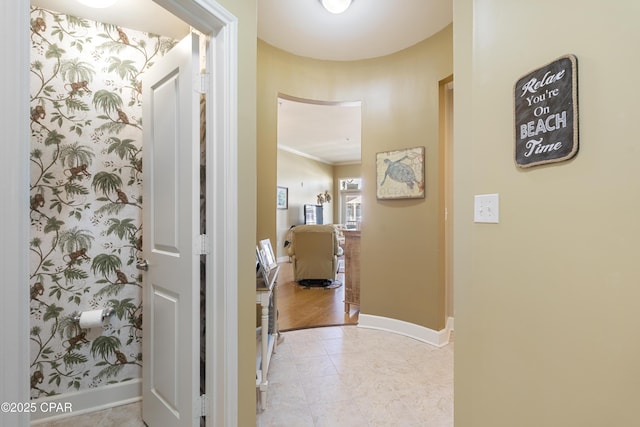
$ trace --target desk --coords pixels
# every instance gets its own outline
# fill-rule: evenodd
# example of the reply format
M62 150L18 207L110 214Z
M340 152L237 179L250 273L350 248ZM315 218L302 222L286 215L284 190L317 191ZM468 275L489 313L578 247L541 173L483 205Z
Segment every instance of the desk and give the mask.
M262 410L266 409L268 382L267 376L271 356L276 350L279 332L278 328L277 313L277 299L276 284L280 266L270 271L268 283L261 277L256 278L256 303L261 305L261 325L256 331L257 335L256 368L256 387L260 392L260 406ZM269 322L270 306L272 311L273 321Z

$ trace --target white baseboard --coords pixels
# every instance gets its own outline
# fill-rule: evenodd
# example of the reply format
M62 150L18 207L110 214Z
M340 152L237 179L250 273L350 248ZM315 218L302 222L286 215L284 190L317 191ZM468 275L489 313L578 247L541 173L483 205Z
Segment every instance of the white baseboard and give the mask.
M360 314L358 320L358 327L382 330L399 334L404 335L437 347L443 347L449 343L449 333L453 328L453 317L447 318L447 323L444 330L436 331L429 328L400 320L384 317L364 314Z
M112 384L102 387L57 395L38 399L32 401L35 405L37 411L31 414L31 426L39 425L56 420L82 414L89 413L139 401L142 399L142 379L135 379L124 383ZM56 411L55 403L60 410ZM50 411L46 408L52 408Z
M290 257L288 256L284 256L282 257L278 257L276 261L279 263L288 262L290 262Z

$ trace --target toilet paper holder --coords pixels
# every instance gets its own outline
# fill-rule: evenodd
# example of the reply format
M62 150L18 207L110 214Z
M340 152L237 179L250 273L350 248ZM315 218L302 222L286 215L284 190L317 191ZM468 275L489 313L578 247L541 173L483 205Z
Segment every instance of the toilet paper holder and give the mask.
M103 321L108 318L112 316L115 312L114 308L110 307L108 308L103 309L102 314L102 319ZM74 323L79 323L80 321L80 317L82 312L79 312L74 315L72 319Z

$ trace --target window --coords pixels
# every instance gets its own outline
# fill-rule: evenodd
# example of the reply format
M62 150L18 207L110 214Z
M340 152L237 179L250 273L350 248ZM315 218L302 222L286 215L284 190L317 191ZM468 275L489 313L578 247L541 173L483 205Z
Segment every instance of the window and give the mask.
M361 179L359 178L340 179L340 222L345 225L347 229L358 229L361 222L362 216L361 200L362 202L361 185Z

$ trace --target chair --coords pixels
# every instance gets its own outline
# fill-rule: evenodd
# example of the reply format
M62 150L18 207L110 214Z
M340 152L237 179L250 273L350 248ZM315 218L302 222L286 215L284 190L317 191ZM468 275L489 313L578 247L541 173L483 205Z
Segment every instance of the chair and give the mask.
M338 242L337 230L331 225L300 225L291 229L291 242L287 250L293 264L294 281L304 284L318 283L327 285L334 282L338 268L338 257L342 255L343 251Z

